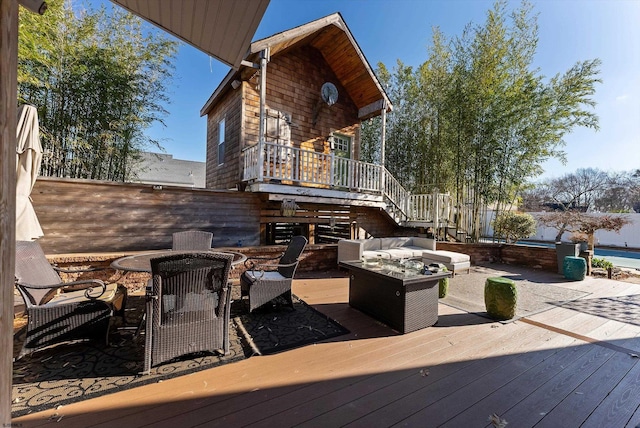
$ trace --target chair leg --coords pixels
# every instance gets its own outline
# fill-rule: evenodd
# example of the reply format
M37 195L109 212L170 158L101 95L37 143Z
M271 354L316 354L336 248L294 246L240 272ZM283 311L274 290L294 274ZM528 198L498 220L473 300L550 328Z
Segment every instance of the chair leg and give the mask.
M287 293L283 294L283 296L288 303L291 308L294 309L295 309L294 307L291 290L290 289Z
M153 315L152 317L153 306L152 308L153 303L151 298L147 297L146 308L146 315L145 320L146 324L145 337L144 362L144 366L143 370L142 375L147 375L150 373L152 362L152 354L153 332L152 323Z

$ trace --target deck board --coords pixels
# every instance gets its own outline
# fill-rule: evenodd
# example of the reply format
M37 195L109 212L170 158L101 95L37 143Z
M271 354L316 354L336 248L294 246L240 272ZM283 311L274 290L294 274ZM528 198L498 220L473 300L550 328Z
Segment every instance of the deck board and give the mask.
M640 326L559 307L528 317L536 323L522 321L499 323L440 304L437 326L402 335L348 306L348 280L344 278L297 280L293 291L308 303L347 327L351 333L324 342L267 356L256 356L242 361L69 405L13 420L25 427L47 426L86 427L265 426L393 426L487 426L488 416L494 413L506 419L510 426L636 426L640 421L640 359L629 355L640 349ZM557 284L591 293L584 299L640 294L640 286L614 281L592 280Z

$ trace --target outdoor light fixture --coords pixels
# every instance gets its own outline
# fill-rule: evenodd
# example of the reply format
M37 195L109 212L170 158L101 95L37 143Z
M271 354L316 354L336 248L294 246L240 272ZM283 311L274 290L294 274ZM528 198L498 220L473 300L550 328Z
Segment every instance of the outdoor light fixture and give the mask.
M296 203L295 200L289 200L286 199L282 200L280 211L281 211L281 215L285 217L291 217L295 216L297 208L298 209L299 208Z
M42 15L44 14L48 7L46 2L42 0L19 0L19 4L33 12Z

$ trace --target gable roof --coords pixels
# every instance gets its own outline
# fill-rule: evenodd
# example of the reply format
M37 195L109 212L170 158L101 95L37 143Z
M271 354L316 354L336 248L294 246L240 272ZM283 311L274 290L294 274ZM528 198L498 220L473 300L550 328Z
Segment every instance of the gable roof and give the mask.
M234 68L238 68L243 60L253 36L269 4L269 0L253 0L249 1L227 0L170 0L154 1L132 0L111 0L115 3L206 53Z
M247 78L255 72L251 64L258 61L260 52L269 47L271 56L279 55L294 47L308 45L318 49L359 110L359 118L364 119L378 115L385 105L389 112L393 107L382 86L340 14L335 13L319 19L254 42L250 46L249 52L242 66L236 71L230 71L213 93L201 110L201 116L206 115L213 107L222 94L228 90L234 80L242 80Z

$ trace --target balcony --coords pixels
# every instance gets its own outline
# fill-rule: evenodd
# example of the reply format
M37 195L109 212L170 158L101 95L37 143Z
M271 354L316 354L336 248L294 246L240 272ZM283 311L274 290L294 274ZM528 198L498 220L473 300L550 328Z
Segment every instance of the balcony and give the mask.
M412 194L384 167L376 164L343 158L336 155L305 150L275 143L264 142L244 149L243 180L248 183L251 191L279 193L302 196L340 199L343 203L348 200L355 205L361 204L376 205L385 209L398 225L414 227L452 228L456 226L470 231L470 213L465 210L454 210L452 197L448 193L420 194Z

